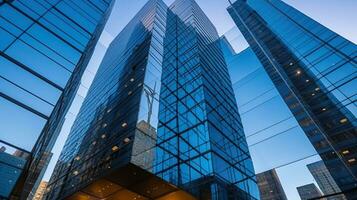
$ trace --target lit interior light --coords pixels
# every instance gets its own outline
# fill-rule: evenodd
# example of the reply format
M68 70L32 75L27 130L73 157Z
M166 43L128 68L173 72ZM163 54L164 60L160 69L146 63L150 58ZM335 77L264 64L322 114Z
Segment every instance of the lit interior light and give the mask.
M105 122L103 125L104 129L107 125Z
M132 93L132 91L130 91L129 90L128 95L131 95Z
M96 141L94 141L93 140L92 145L96 145Z
M78 156L74 158L76 159L74 160L78 160L76 161L80 160L80 156Z
M356 162L356 159L354 158L350 159L347 161L350 163Z
M103 134L101 136L102 139L106 138L106 136L107 135Z
M136 79L132 78L131 77L130 82L132 82Z
M115 152L117 152L119 149L119 147L115 145L115 146L112 147L112 151Z
M322 108L322 111L326 111L326 108Z
M110 110L107 110L107 113L110 113L112 109L108 109Z
M73 172L74 175L78 175L78 171L77 170Z
M307 79L306 78L306 82L309 82L311 80Z
M129 143L130 141L130 139L129 138L125 138L124 141L124 143Z
M298 69L296 72L297 75L300 75L301 73L300 69L299 71Z
M142 86L142 83L140 83L139 82L138 87Z
M344 118L340 120L340 123L346 123L348 121L347 118Z
M345 150L341 153L345 155L349 153L349 150Z
M291 62L288 64L291 66L294 64Z
M124 128L127 127L127 123L125 122L123 123L122 124L121 126Z
M319 91L321 89L317 87L316 89L315 87L315 91Z
M312 93L312 96L315 96L315 93Z

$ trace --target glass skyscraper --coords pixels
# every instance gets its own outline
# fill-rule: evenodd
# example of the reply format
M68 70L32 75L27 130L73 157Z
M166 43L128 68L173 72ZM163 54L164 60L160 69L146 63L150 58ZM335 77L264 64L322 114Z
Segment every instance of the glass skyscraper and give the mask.
M275 170L273 169L268 171L260 173L256 175L260 193L260 199L263 200L287 200L287 198L281 184L278 176Z
M78 198L88 199L93 198L122 199L227 199L259 199L254 171L240 120L228 71L219 42L219 38L215 28L194 0L176 0L169 8L160 0L150 0L111 43L70 133L50 181L47 199Z
M312 183L313 184L309 184L298 187L297 189L300 196L301 200L307 200L315 198L319 199L319 197L322 197L322 193L320 191L316 186L316 185ZM326 200L323 198L321 198L321 200Z
M340 188L337 185L322 160L317 162L306 165L310 172L313 176L324 195L331 195L336 194L341 192ZM344 195L334 195L334 196L326 198L328 200L344 200L346 199Z
M17 172L14 176L0 176L0 181L7 184L0 186L0 198L18 198L25 199L39 181L51 156L51 149L61 127L64 117L79 86L81 78L103 28L114 1L110 0L30 0L0 0L0 118L1 123L0 132L0 144L5 150L0 165L1 174L10 174Z
M356 116L357 110L355 105L356 91L356 57L357 49L356 45L348 41L295 9L278 0L236 0L228 9L233 19L245 37L267 72L307 136L319 154L336 182L343 192L349 195L353 200L357 181L357 170L356 149L357 145Z

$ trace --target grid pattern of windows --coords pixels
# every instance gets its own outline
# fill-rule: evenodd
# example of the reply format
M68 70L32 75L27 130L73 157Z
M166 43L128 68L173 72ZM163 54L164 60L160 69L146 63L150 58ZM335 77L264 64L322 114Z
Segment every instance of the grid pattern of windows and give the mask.
M234 198L246 199L257 198L257 188L253 169L248 149L237 109L231 82L218 39L218 35L214 27L196 3L190 0L178 0L173 3L167 17L167 32L164 43L164 57L160 99L159 125L158 132L157 163L155 167L155 173L166 180L182 187L201 198L221 199Z
M167 6L161 0L150 0L136 15L110 45L96 75L73 126L53 173L49 185L51 191L46 195L46 199L59 199L67 197L103 175L117 170L130 162L147 170L152 170L153 154L155 142L154 138L156 134L158 101L157 93L160 83L163 42L165 28L165 20ZM149 98L146 97L149 92Z
M14 147L27 153L32 153L33 161L29 162L31 174L28 178L25 171L22 177L27 177L24 192L24 196L30 191L45 163L45 156L52 148L53 141L56 137L55 131L61 123L66 112L79 85L79 81L89 59L111 7L112 0L92 0L88 1L82 0L6 0L0 2L0 117L2 124L0 128L0 141L11 144L7 147ZM20 195L22 188L16 188L13 195Z
M228 10L239 28L248 41L296 118L330 171L336 182L342 190L348 190L356 186L356 180L357 171L355 159L356 155L355 147L357 143L356 130L356 106L355 102L356 94L356 59L357 47L353 44L289 6L279 0L265 1L247 1L237 0Z
M177 186L186 189L197 197L204 199L258 199L254 172L240 121L231 83L220 46L216 29L193 0L178 0L169 8L160 0L150 0L137 14L114 40L108 49L70 133L50 181L50 191L46 199L63 198L81 190L87 185L110 174L114 174L125 166L133 164L146 170Z

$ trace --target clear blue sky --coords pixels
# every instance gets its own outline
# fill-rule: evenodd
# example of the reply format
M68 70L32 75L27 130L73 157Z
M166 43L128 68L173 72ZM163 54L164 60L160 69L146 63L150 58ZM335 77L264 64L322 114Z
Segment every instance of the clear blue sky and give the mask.
M80 89L74 103L66 117L66 121L63 128L60 136L53 150L53 157L43 180L49 180L54 166L57 160L75 117L79 109L84 97L98 67L107 47L114 36L118 34L122 29L145 3L148 0L117 0L111 16L101 37L100 42L97 46L94 55L84 76L82 82ZM357 0L283 0L322 24L357 44L357 29L355 20L357 19ZM227 0L196 0L201 7L215 25L220 35L226 34L231 41L236 50L240 51L246 47L246 43L232 21L225 8L229 5ZM282 183L287 183L292 180L288 178L292 172L301 170L301 166L305 166L308 163L319 158L312 158L295 165L282 168L279 172ZM263 162L257 163L255 167L261 171L273 164L268 159L261 156L260 159ZM292 200L298 199L293 191L286 191ZM261 149L256 151L255 156L259 158ZM163 0L169 5L174 0ZM294 181L304 184L303 180L295 179ZM286 155L290 152L284 152ZM304 150L304 155L307 153Z

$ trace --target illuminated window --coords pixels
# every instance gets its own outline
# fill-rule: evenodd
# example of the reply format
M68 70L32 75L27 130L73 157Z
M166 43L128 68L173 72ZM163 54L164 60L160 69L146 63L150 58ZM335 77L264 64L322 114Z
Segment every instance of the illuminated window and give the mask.
M103 125L103 127L104 129L107 125L105 122Z
M127 127L127 123L125 122L123 123L122 124L121 126L124 128Z
M130 91L129 90L128 95L131 95L132 93L132 91Z
M312 96L315 96L315 93L312 93Z
M349 153L349 150L345 150L341 153L345 155Z
M76 159L74 160L78 160L76 161L80 160L80 156L78 156L74 158Z
M354 158L350 159L347 161L350 163L356 162L356 159Z
M74 175L78 175L78 171L77 170L73 172Z
M112 147L112 151L115 152L119 150L119 147L115 145L115 146Z
M298 69L296 72L297 75L300 75L301 73L300 69L299 71Z
M125 138L124 141L124 143L129 143L130 141L130 139L129 138Z
M306 78L306 82L309 82L311 80L307 79Z
M288 64L291 66L294 64L291 62Z
M344 118L340 120L340 124L341 122L342 124L347 122L348 121L347 118Z
M316 89L315 87L315 91L319 91L321 89L317 87Z
M136 79L132 78L131 77L130 82L132 82Z
M326 108L322 108L322 111L326 111Z
M103 134L101 136L102 139L106 138L106 136L107 135Z

